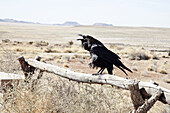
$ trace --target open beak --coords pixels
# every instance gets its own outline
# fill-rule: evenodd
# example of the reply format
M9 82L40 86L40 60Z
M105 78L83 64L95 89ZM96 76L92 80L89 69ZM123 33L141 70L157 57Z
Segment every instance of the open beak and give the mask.
M81 40L82 41L84 39L78 39L76 40Z
M79 34L78 35L83 37L85 35Z
M86 35L78 34L79 36L83 37L84 40L86 37Z

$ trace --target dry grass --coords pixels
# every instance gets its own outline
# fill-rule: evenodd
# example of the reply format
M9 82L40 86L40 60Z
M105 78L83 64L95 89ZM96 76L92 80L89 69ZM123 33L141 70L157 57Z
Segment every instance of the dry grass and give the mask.
M0 49L0 65L1 63L0 70L1 72L16 73L17 73L17 72L19 69L20 68L19 63L17 60L17 57L14 53L16 52L10 52L5 48L1 46Z
M58 112L61 113L65 112L68 113L73 113L77 112L84 113L84 112L88 113L109 112L114 112L123 113L132 110L132 106L130 98L129 92L125 90L117 89L117 88L105 85L101 86L102 85L92 85L79 83L71 81L58 77L54 76L53 74L45 73L44 74L44 78L40 80L38 84L34 87L32 87L34 83L33 79L28 83L23 82L25 81L21 81L18 83L13 82L13 89L7 88L6 87L7 91L4 95L3 100L4 101L1 108L1 112L13 112L18 113L22 112L22 113L26 112L41 113L39 112L48 113Z
M115 112L122 113L127 112L132 110L132 106L129 94L129 92L124 90L118 89L110 86L102 85L104 86L98 85L94 85L84 84L70 81L57 77L55 79L50 77L46 77L48 78L41 79L38 84L39 85L35 86L33 91L32 92L32 87L33 81L28 82L30 83L25 83L24 81L20 81L19 84L13 83L14 87L13 89L8 89L4 97L3 98L4 103L2 104L1 111L4 112L13 112L17 113L22 112L30 112L39 113L41 112L46 113L59 112L64 113L62 112L73 113L78 112L82 113L86 112L87 113L110 112ZM54 76L50 74L46 74L46 76L50 76L48 75Z
M65 112L66 113L73 113L77 112L82 113L101 113L105 112L118 113L127 113L130 111L132 111L133 107L130 98L129 92L125 90L117 89L117 88L105 85L94 85L84 84L66 80L62 78L58 77L54 79L52 74L46 73L45 75L46 77L40 80L38 84L34 87L32 87L33 81L32 79L29 83L25 83L24 81L20 81L19 84L13 83L14 86L13 89L7 88L8 89L3 98L4 103L2 104L1 111L3 113L9 112L20 113L20 112L25 113L29 112L34 113L57 113L55 112L61 113ZM161 106L161 108L158 103L151 109L150 113L168 113L168 111ZM47 76L51 76L52 77L47 77ZM34 90L31 89L34 88Z

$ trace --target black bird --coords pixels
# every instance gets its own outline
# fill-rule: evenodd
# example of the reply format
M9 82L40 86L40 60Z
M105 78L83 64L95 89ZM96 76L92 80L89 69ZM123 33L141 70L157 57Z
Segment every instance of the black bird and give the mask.
M79 36L82 36L83 38L84 39L79 39L77 40L81 40L82 44L82 47L86 50L90 52L91 58L91 63L90 61L89 65L94 68L100 67L101 69L95 74L102 74L102 72L103 72L106 67L108 72L110 74L112 74L113 66L114 65L120 69L127 75L127 73L123 70L125 69L129 71L129 72L133 72L125 66L120 60L121 58L116 54L105 47L104 44L103 44L98 40L92 37L93 36L79 34Z

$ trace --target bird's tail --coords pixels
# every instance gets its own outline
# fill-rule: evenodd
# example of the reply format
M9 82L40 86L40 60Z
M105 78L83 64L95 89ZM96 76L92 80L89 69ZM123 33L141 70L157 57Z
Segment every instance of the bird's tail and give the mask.
M128 76L128 75L121 67L117 67L121 70Z
M123 64L121 64L121 67L132 73L134 73L132 71Z
M125 69L130 72L133 73L129 68L128 68L120 61L118 66L117 67L121 70L128 76L129 75L125 72L124 68Z

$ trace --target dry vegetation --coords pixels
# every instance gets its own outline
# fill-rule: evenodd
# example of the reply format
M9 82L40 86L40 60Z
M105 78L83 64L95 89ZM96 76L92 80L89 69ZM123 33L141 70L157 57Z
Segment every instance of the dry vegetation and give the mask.
M71 113L78 112L82 113L85 112L87 113L92 112L125 112L130 111L132 110L132 106L131 101L129 97L129 93L120 89L114 88L110 86L88 85L90 84L79 84L75 82L68 81L61 78L56 78L54 81L52 78L48 77L41 80L40 81L38 85L34 88L34 91L30 90L32 89L32 83L26 84L26 83L22 81L11 90L7 92L3 98L5 102L2 106L2 111L5 112L9 112L7 111L14 112L37 112L35 113L45 112L49 113L54 112L73 112Z
M130 98L129 92L125 90L117 89L117 88L105 85L101 86L102 85L92 85L79 83L67 80L48 73L44 73L43 78L39 80L38 85L34 86L33 87L34 82L34 78L29 83L24 82L24 80L18 81L20 82L15 82L15 80L12 84L13 86L12 90L10 87L6 86L1 87L1 93L4 93L4 95L2 99L1 108L0 106L1 112L7 113L8 112L20 113L21 112L33 112L38 113L42 112L49 113L56 112L60 113L67 112L78 112L82 113L87 112L85 113L94 112L122 112L131 111L133 107L132 106ZM5 56L1 57L1 61L5 62L1 65L1 71L9 72L13 72L15 71L10 71L14 70L20 66L17 62L14 62L18 60L12 58L16 58L16 56L13 56L12 53L8 53L7 56ZM33 78L37 77L37 73L35 74L34 74ZM16 70L19 71L14 73L21 73L19 69ZM15 64L19 65L16 68L15 65ZM7 60L8 57L8 62L3 60ZM5 70L10 68L11 70ZM5 92L4 91L5 88Z
M147 81L152 80L158 82L162 86L169 89L170 85L165 81L164 76L169 77L170 71L169 66L170 66L168 53L164 52L151 52L147 46L135 46L120 44L115 44L119 41L113 40L115 43L110 43L111 37L125 37L125 41L129 42L129 36L136 37L139 39L143 38L145 39L149 36L157 37L159 36L164 38L161 40L167 39L170 32L170 29L146 28L111 27L102 28L104 27L93 28L89 26L81 27L83 26L75 27L59 27L38 25L10 24L0 23L3 27L0 26L0 37L2 40L0 44L0 71L19 74L23 74L18 63L17 58L22 55L26 58L33 58L38 55L42 57L42 61L70 69L76 71L87 73L93 73L97 71L89 68L88 65L90 57L87 52L82 49L79 42L77 42L73 36L78 33L88 33L96 36L102 37L101 40L106 43L106 46L121 56L122 60L129 68L133 69L134 73L129 75L129 78L136 78L140 80ZM70 113L93 113L91 112L101 113L105 112L110 113L127 113L133 109L130 97L129 91L105 85L92 85L79 83L67 80L49 73L44 73L43 77L39 80L38 85L33 87L34 79L37 75L37 72L33 77L28 84L23 81L17 82L13 82L13 88L6 88L6 92L3 92L4 85L0 91L4 94L0 108L2 112L7 113L9 112L16 113L24 112L47 113L65 112ZM169 106L163 104L158 101L149 112L152 113L169 113ZM116 67L114 73L118 76L126 77ZM155 45L157 48L158 41L156 39ZM157 49L153 45L150 49ZM164 44L164 50L168 46ZM139 45L146 42L139 42ZM147 35L142 35L145 31ZM119 43L123 40L120 38ZM97 31L101 31L102 33L98 33ZM164 31L164 35L160 34ZM134 32L134 35L130 34Z

